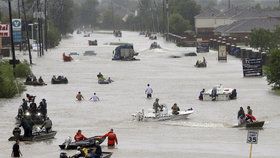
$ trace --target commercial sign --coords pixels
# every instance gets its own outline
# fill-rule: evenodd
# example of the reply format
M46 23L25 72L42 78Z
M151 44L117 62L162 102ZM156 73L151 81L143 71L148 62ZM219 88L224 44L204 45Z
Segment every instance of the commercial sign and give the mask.
M257 144L258 142L258 131L256 130L248 130L247 137L247 143L252 144Z
M13 38L15 43L20 43L22 40L22 35L21 31L14 31L13 34Z
M244 77L251 76L261 76L263 75L262 66L262 59L260 58L244 58L242 61L243 71L243 75Z
M227 56L226 45L219 45L218 56L218 60L227 60Z
M21 19L12 19L12 25L13 31L21 31L22 27L22 24Z
M0 37L10 37L10 29L9 24L0 24Z

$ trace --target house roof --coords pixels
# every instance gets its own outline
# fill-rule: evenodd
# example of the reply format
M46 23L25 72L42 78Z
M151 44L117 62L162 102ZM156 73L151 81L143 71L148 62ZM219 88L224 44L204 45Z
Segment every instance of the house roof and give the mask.
M275 18L259 18L257 19L252 19L240 20L233 23L229 25L225 25L217 27L214 31L214 32L218 32L223 34L240 33L249 33L254 29L259 29L261 28L269 30L273 30L278 26L280 26L280 20L279 20Z
M199 14L194 17L197 18L203 18L216 17L216 14L217 16L220 12L220 11L214 8L207 8L205 9Z

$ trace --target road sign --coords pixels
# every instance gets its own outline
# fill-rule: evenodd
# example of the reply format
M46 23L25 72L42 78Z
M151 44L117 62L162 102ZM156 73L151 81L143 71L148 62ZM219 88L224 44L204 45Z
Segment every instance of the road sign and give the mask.
M8 24L0 24L0 37L10 37L10 25Z
M21 19L12 19L12 23L13 31L21 31L22 25Z
M247 143L252 144L257 144L258 142L258 131L256 130L248 130L247 137Z

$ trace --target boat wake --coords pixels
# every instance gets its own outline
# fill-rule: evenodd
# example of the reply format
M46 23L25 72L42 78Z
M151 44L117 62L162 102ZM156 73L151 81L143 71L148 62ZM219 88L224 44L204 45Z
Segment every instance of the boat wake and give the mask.
M227 124L221 123L205 122L184 122L186 121L181 122L169 121L171 122L166 122L161 124L175 126L191 127L206 128L223 128L228 126Z

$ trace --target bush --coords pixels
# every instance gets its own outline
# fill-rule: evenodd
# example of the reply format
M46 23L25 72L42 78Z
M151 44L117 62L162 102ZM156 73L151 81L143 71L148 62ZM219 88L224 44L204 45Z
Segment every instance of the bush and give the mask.
M31 70L29 65L26 60L24 62L16 65L15 72L15 76L21 78L25 78L29 75L31 75Z
M58 29L51 23L50 22L48 33L48 48L52 48L58 46L60 41L61 41L61 34L60 34Z
M274 49L269 52L269 61L267 65L264 70L265 73L267 77L268 84L273 86L273 89L280 89L280 50L278 49Z
M2 61L4 62L0 62L0 98L9 98L13 97L18 93L22 92L26 89L25 88L23 85L23 84L16 80L13 74L13 69L11 65L6 61Z

